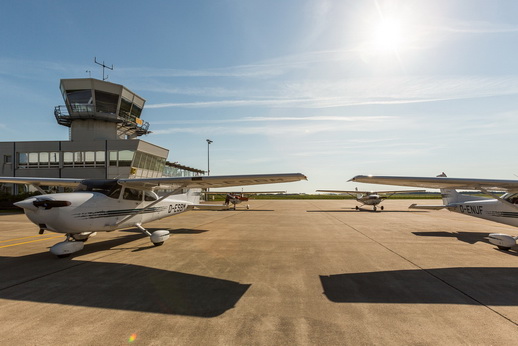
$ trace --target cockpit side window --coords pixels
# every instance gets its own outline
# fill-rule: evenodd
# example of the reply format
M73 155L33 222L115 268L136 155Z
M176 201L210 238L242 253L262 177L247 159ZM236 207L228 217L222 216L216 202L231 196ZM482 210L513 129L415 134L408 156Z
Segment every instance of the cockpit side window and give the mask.
M143 195L141 190L138 190L130 188L125 188L123 194L123 199L130 200L141 201L142 199L142 195Z

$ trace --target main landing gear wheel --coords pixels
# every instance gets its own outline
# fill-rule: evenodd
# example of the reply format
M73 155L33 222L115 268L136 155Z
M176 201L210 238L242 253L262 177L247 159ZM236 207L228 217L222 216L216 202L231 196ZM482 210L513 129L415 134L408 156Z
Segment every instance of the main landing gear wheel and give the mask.
M499 250L505 251L509 251L511 248L509 247L501 246L497 246Z
M377 211L377 207L374 206L373 209L373 211Z
M384 210L384 206L382 206L379 208L383 211Z
M359 210L359 207L357 206L354 207L356 208L354 209Z
M169 231L165 230L158 230L151 233L144 228L140 223L135 224L135 225L141 232L150 237L150 241L152 242L154 246L159 246L163 244L170 236L170 235Z

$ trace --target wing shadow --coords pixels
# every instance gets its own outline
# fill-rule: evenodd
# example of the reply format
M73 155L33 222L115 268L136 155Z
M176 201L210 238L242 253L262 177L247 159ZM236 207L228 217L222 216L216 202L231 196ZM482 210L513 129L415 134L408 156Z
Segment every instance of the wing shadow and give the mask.
M489 233L471 232L453 232L437 231L435 232L411 232L416 236L439 237L449 237L458 239L458 240L466 243L473 244L480 242L486 243L495 246L490 243L488 239ZM511 249L516 251L510 252L509 251L497 250L510 255L518 256L518 249L518 245L514 245Z
M470 268L461 267L457 268L430 269L424 270L403 270L361 273L341 274L320 277L324 293L329 300L336 303L382 303L405 304L452 304L510 306L518 306L518 296L516 292L518 285L518 268Z
M2 279L0 285L0 299L112 309L203 317L215 317L234 307L251 285L220 279L130 264L116 263L92 262L78 260L58 259L47 252L19 257L0 257L0 275ZM108 249L143 237L142 235L129 235L112 240L87 244L81 254Z

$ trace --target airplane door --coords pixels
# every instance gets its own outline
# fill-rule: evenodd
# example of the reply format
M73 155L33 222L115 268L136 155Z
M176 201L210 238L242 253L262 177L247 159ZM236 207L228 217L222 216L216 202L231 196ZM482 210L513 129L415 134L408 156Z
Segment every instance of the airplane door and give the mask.
M128 215L137 213L142 207L144 194L142 190L140 190L129 188L124 188L122 192L120 202L121 200L121 207L125 210L123 210L126 215L122 217L127 217ZM135 216L130 220L134 223L141 222L143 216L139 214Z

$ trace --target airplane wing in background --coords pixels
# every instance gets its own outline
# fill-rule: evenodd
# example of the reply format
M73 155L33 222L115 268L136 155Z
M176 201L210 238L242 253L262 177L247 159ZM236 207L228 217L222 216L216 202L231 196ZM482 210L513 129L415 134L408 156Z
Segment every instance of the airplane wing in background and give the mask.
M282 194L287 192L285 191L240 191L242 192L234 191L211 191L209 192L203 192L201 193L212 195L230 194L243 195L266 194Z
M505 191L509 192L514 191L518 192L518 180L479 179L465 178L431 177L416 177L394 176L378 176L358 175L349 180L350 181L374 184L393 185L428 188L443 189L485 190L488 191Z
M318 192L338 193L357 194L389 194L404 193L425 192L425 190L407 190L387 191L359 191L355 190L353 191L333 190L315 190Z

